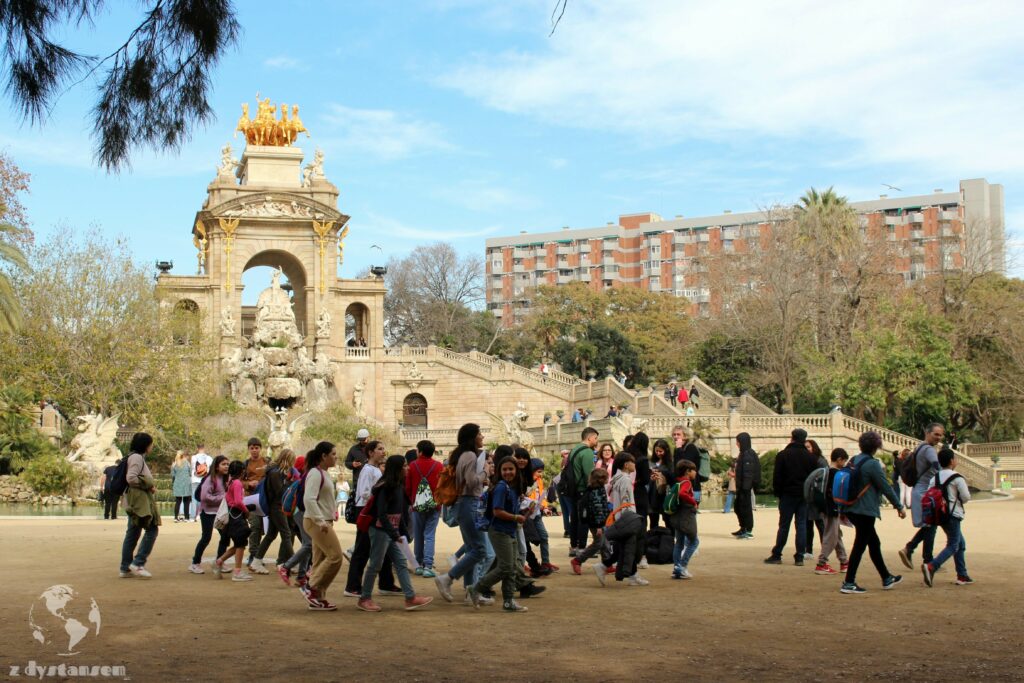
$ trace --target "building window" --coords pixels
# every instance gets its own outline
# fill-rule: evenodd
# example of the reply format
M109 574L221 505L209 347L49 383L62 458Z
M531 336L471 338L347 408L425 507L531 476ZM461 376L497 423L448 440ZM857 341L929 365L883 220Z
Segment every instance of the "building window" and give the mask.
M503 259L500 257L495 257L492 261L492 270L497 272L503 270Z
M656 243L652 243L649 248L649 254L651 258L659 258L661 254L661 249L660 240Z

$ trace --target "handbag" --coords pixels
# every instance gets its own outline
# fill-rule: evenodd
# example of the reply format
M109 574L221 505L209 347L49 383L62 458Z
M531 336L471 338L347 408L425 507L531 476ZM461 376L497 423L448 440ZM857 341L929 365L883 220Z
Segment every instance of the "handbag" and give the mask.
M228 524L230 516L229 508L226 501L226 497L222 499L214 519L214 528L220 530L226 528Z
M442 521L449 527L454 528L459 526L457 507L454 505L446 505L442 507Z
M358 532L367 533L371 525L376 521L376 517L372 514L375 504L375 496L371 495L366 504L362 509L355 521Z
M344 514L344 518L347 523L354 524L357 522L357 517L355 503L355 497L354 492L345 503Z

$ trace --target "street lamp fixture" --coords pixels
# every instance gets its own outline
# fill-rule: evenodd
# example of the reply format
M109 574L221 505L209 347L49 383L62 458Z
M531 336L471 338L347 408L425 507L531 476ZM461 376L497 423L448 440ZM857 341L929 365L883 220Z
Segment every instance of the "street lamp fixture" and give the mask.
M387 266L371 266L370 270L371 274L372 274L378 278L383 278L383 276L387 274Z

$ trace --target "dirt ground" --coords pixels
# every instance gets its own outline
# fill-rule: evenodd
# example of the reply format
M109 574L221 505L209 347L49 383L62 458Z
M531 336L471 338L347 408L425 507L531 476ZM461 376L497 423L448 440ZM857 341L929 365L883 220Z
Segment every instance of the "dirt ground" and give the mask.
M571 575L560 518L548 518L553 560L563 571L542 581L549 591L527 603L529 614L505 614L495 607L479 609L442 602L429 579L414 578L417 589L437 599L421 612L404 613L399 599L381 598L382 614L363 614L336 589L337 613L310 613L296 589L287 589L273 573L246 585L186 572L199 525L165 522L150 561L151 580L116 578L124 523L80 518L0 519L0 644L0 676L9 677L14 665L123 665L132 681L226 680L375 681L709 680L877 680L1024 680L1024 612L1022 608L1024 499L971 503L965 525L968 566L976 585L954 587L952 563L937 576L934 589L924 587L919 570L905 571L895 553L913 529L889 510L880 525L886 562L905 582L886 593L866 556L858 581L870 591L864 596L840 595L840 578L813 575L813 563L781 566L764 565L777 523L775 510L758 510L753 541L734 541L735 516L709 512L699 517L701 548L691 564L693 581L670 581L670 566L653 566L643 574L652 581L650 587L630 587L610 581L602 590L592 574ZM62 657L34 640L28 622L29 609L47 586L69 583L86 605L92 596L103 614L101 633L84 639L76 656ZM438 564L459 544L458 531L440 525ZM343 548L351 542L355 527L340 525Z

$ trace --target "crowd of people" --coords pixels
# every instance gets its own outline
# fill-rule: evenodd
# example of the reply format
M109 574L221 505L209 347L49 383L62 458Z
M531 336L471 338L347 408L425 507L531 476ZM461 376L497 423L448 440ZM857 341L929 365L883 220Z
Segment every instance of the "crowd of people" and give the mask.
M459 428L456 448L441 458L427 439L403 455L388 455L385 445L361 429L342 463L353 481L337 485L331 473L339 463L336 445L324 441L300 457L287 448L266 459L260 439L249 439L245 461L209 456L201 446L193 456L178 452L171 467L175 522L199 522L200 533L187 571L249 583L255 574L270 574L263 560L277 541L276 572L284 584L297 587L311 611L332 611L338 607L328 596L346 558L349 562L342 594L367 613L383 610L373 596L403 596L405 610L420 609L434 599L417 593L412 576L432 579L442 600L455 602L455 586L461 583L465 603L476 608L499 603L505 612L527 612L523 601L545 592L538 581L556 572L544 518L545 507L559 501L573 574L582 575L586 566L603 588L610 579L638 588L650 584L640 571L648 568L648 532L670 535L671 579L692 580L691 562L701 547L698 523L708 457L685 425L674 427L669 440L651 440L643 431L629 437L621 446L599 442L600 433L589 425L582 430L580 444L563 452L561 470L545 490L544 463L516 444L486 450L480 426L470 423ZM791 526L795 527L794 565L815 559L815 574L843 575L842 594L866 593L856 580L860 563L866 550L887 591L903 580L886 567L875 525L885 498L903 519L907 506L893 482L907 485L916 533L899 552L900 561L910 569L918 546L922 549L921 577L929 587L947 560L954 559L957 585L969 585L962 523L970 493L951 449L942 448L943 426L933 423L916 451L897 459L890 479L876 455L882 444L877 432L862 433L855 456L838 447L827 457L803 429L794 429L789 444L777 454L771 483L778 498L779 524L767 564L782 564ZM124 463L103 474L107 486L124 479L123 505L128 518L119 576L150 578L146 565L161 526L154 478L146 461L154 440L146 433L136 433ZM753 538L754 489L761 483L761 464L748 433L736 435L737 457L728 472L739 541ZM436 566L435 539L439 522L458 529L463 543L443 572ZM357 527L354 546L343 550L334 526L343 520ZM214 560L204 566L203 557L216 531L220 534ZM934 554L936 528L946 532L946 548ZM854 529L853 545L847 554L842 529ZM817 557L813 551L815 530L820 543ZM834 553L839 569L829 563Z

